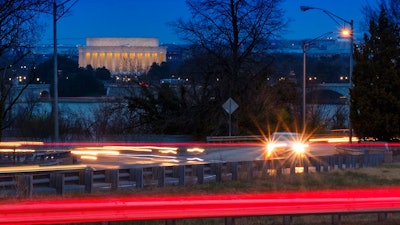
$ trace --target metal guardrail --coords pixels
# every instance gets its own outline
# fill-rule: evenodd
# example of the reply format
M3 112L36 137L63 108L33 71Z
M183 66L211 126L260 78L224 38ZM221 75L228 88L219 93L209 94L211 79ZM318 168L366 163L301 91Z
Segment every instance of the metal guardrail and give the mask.
M265 137L264 137L260 135L257 135L253 136L210 136L206 137L206 141L209 142L259 142L265 140Z

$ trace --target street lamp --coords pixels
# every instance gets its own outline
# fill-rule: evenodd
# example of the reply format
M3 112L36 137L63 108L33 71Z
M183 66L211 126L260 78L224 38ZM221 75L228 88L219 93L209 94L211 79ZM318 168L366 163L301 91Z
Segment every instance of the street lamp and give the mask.
M321 8L306 6L300 6L301 11L306 11L315 9L321 11L327 15L338 24L341 24L337 21L339 20L350 26L350 31L346 29L342 29L342 35L347 36L349 37L350 41L350 45L349 74L349 93L352 86L353 86L352 81L353 60L353 53L354 33L353 20L347 20L334 14L331 12ZM352 127L350 117L350 108L351 104L350 99L351 98L350 93L349 94L349 113L348 117L349 135L349 141L351 144L352 140Z
M327 32L311 40L306 41L308 40L303 41L303 83L302 82L303 85L302 90L303 88L302 99L302 118L303 132L305 132L306 126L306 70L306 59L307 47L313 42L324 37L325 36L332 34L334 32Z

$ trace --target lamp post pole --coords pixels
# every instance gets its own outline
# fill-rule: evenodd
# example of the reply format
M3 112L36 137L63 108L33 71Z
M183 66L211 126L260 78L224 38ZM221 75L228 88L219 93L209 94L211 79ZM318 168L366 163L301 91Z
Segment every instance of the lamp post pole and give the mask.
M309 42L305 41L303 43L303 82L302 89L303 87L302 106L303 104L302 111L302 117L303 133L305 133L306 127L306 52L308 43Z
M354 37L354 33L353 20L350 20L350 43L349 70L349 97L348 101L349 107L348 124L349 130L349 143L352 143L353 131L350 115L351 113L351 95L350 91L353 87L352 77L353 69L353 53Z
M350 116L351 102L350 89L351 91L353 85L352 81L353 61L353 53L354 35L354 31L353 20L350 20L350 21L336 15L331 12L321 8L306 6L300 6L301 11L306 11L316 9L316 10L320 10L327 15L338 24L339 24L337 20L339 20L349 25L350 26L350 30L349 37L350 41L349 72L349 98L348 103L349 108L348 117L349 137L349 141L351 144L353 134L351 121Z
M306 41L308 40L303 41L303 74L302 97L302 116L303 132L305 132L306 128L306 79L307 81L306 77L307 67L306 68L307 47L313 42L324 37L325 36L332 34L334 32L327 32L311 40Z

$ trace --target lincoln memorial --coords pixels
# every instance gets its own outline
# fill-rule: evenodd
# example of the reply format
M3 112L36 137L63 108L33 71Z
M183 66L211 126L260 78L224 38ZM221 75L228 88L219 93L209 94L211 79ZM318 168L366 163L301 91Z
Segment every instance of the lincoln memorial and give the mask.
M79 56L79 67L85 67L90 64L94 68L99 68L106 67L113 75L122 74L132 75L135 74L140 74L148 71L151 65L154 63L160 64L166 61L166 47L160 47L157 38L86 38L86 46L78 46Z

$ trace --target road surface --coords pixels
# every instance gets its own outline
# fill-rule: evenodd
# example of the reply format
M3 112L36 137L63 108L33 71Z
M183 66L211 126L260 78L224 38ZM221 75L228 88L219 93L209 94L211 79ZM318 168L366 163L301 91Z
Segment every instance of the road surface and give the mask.
M100 169L139 166L147 165L172 166L184 164L190 164L216 162L252 161L255 160L263 160L263 156L265 147L261 146L213 146L211 147L204 147L204 152L188 153L161 153L156 151L146 152L130 151L126 148L118 154L99 154L95 157L88 157L76 156L79 157L83 157L78 159L78 164L84 164L90 167ZM335 146L333 145L311 145L309 154L315 156L332 155L336 153Z

